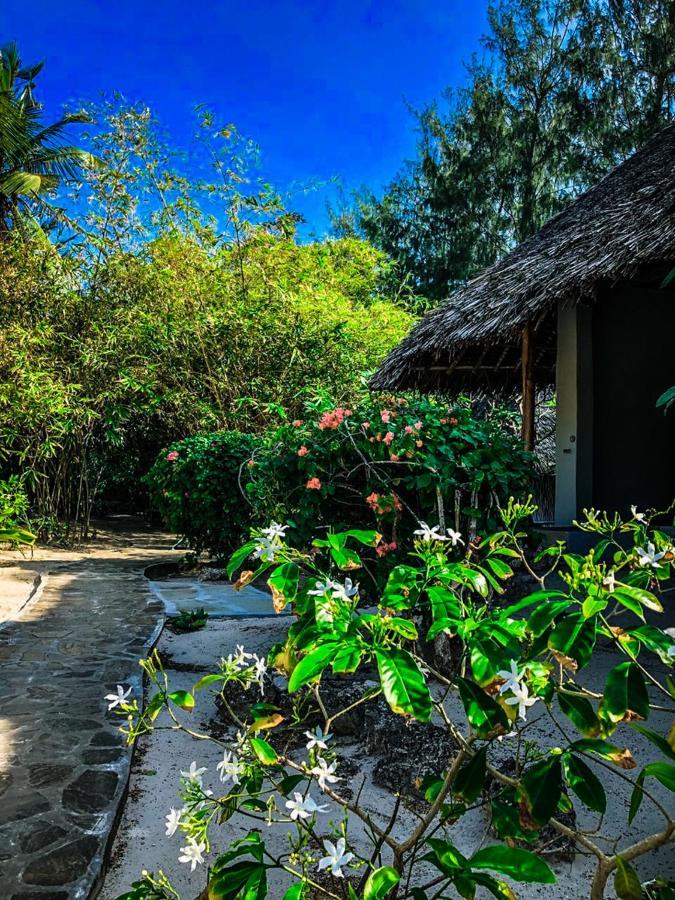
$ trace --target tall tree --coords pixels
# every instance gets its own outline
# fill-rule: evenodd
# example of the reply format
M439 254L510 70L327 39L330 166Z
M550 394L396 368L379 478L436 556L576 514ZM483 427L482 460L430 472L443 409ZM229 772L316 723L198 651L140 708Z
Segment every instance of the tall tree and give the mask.
M66 142L66 131L71 124L88 121L86 116L79 114L66 115L52 124L42 122L42 108L35 98L35 80L43 67L42 63L26 67L22 63L15 44L8 44L0 50L0 239L6 238L10 231L27 217L35 221L43 221L54 217L55 211L48 199L62 181L77 177L80 167L92 163L92 156Z
M406 165L379 199L366 192L357 197L351 212L335 224L361 232L396 261L400 272L417 292L435 302L534 232L574 196L594 182L673 116L675 109L675 5L662 0L503 0L488 9L489 31L482 41L485 54L470 61L466 86L445 95L447 106L444 113L435 104L417 114L420 137L416 159Z

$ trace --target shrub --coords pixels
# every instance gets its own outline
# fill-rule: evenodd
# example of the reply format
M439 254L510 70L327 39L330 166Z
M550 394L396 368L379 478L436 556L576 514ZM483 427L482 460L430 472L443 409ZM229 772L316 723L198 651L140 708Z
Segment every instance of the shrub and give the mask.
M256 509L257 521L290 520L289 540L297 546L306 545L318 530L330 526L339 530L368 522L385 537L373 555L383 572L412 545L412 537L422 517L471 535L496 528L499 504L511 495L527 493L532 455L523 451L520 439L505 413L495 410L482 419L474 415L467 401L453 405L422 397L365 396L352 407L338 407L325 398L308 405L305 418L285 424L269 435L249 466L247 491Z
M251 509L242 494L239 485L242 469L259 443L255 436L234 431L198 435L173 444L158 457L146 478L154 504L171 531L185 537L196 552L206 550L216 556L228 553L248 536L251 523Z
M457 895L473 898L482 887L495 898L516 896L505 882L553 883L557 876L536 851L547 831L559 834L596 861L590 900L602 900L609 877L619 898L643 896L634 860L670 843L675 832L672 805L660 799L657 790L675 791L674 740L664 720L642 724L657 709L668 712L673 688L666 670L675 664L673 634L645 621L646 613L663 612L661 593L675 566L675 548L669 535L652 528L649 517L636 511L629 522L590 510L580 527L598 540L585 557L568 552L563 541L539 555L549 568L537 575L521 542L522 524L535 512L532 504L509 502L502 511L499 530L461 553L446 532L427 530L418 536L406 564L395 568L375 607L363 612L352 572L361 568L360 547L379 543L378 533L357 529L315 540L313 555L291 549L286 542L284 525L264 529L232 556L230 574L254 561L240 582L267 575L277 611L290 604L295 615L284 644L272 649L266 661L240 646L189 690L170 691L158 654L141 662L154 688L144 709L119 686L110 708L117 707L129 742L166 720L194 736L215 743L224 755L214 774L196 760L181 773L181 803L167 814L166 829L181 863L204 867L192 893L215 898L268 897L268 872L280 869L289 886L285 897L415 898ZM366 807L341 768L340 747L329 735L336 720L361 705L388 704L379 714L385 729L393 712L428 739L442 729L447 733L444 760L420 786L424 801L413 821L400 816L400 794L385 808ZM200 690L215 689L230 719L232 740L193 730L194 715L183 724L183 711L193 712ZM460 650L453 670L444 676L427 669L419 645L441 633L454 636ZM483 807L498 843L470 848L465 856L455 845L468 812ZM625 811L629 825L649 805L645 832L635 840L623 822L607 821L608 792L632 791ZM516 566L526 568L538 583L536 592L506 606L495 602ZM369 682L359 681L337 709L325 703L328 672L353 680L355 671L369 667ZM145 873L125 899L174 897L164 874ZM252 829L213 860L205 858L220 843L219 826L236 815ZM600 646L605 660L608 645L614 653L602 693L589 689L587 673ZM284 691L271 694L290 711L265 701L268 664L288 679L288 693L300 699L291 705ZM257 696L245 712L234 712L226 700L231 686L253 687ZM267 827L274 822L287 826L289 846L279 854L266 847ZM551 723L548 735L528 730L538 714ZM319 881L325 867L331 868L333 880ZM421 627L427 611L433 618L429 629ZM576 825L575 808L588 822Z

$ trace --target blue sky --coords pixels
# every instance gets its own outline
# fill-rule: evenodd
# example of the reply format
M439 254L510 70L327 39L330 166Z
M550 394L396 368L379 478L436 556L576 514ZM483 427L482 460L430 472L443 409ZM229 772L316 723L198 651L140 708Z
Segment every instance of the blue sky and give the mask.
M55 0L2 0L0 7L0 43L16 39L25 61L46 60L39 93L48 117L55 116L63 102L94 98L102 91L120 90L130 99L148 102L176 142L187 143L193 130L192 108L201 101L261 145L264 175L285 191L291 184L339 178L346 191L365 183L378 191L415 151L414 123L406 104L418 107L440 96L443 87L460 83L464 77L462 62L478 49L479 36L487 28L483 0L450 0L444 3L392 0L388 2L264 0ZM336 194L334 186L296 198L293 206L309 220L303 232L321 234L327 226L325 202Z

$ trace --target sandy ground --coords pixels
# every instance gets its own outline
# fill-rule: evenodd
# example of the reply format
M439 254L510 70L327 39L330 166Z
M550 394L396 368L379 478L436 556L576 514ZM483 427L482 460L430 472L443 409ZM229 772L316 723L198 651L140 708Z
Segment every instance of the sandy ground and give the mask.
M167 839L164 832L164 817L170 808L182 805L178 794L179 772L193 760L206 767L205 786L218 790L216 766L222 755L216 746L170 730L160 730L140 740L128 798L112 853L111 865L103 887L102 900L112 900L124 892L143 869L165 871L184 900L196 897L206 882L203 868L191 876L188 867L178 862L179 849L184 843L179 834ZM200 632L178 636L164 631L158 648L171 659L170 681L173 688L189 689L205 670L241 643L250 651L262 653L282 635L288 623L277 619L213 620ZM518 898L546 897L550 900L578 900L588 895L593 866L587 858L578 855L573 862L550 861L560 880L554 885L514 885ZM645 802L636 825L627 827L627 813L631 786L615 778L608 789L609 807L602 830L618 836L621 847L660 826L659 815ZM389 793L373 784L371 777L374 762L349 738L338 738L334 747L347 768L356 769L367 777L360 802L381 822L394 801ZM484 812L476 810L461 819L448 836L467 855L489 840ZM247 833L250 823L238 814L212 833L216 842L206 862L212 861L232 840ZM657 874L674 874L672 846L638 862L637 866L644 879ZM203 691L189 723L200 730L207 730L215 711L213 701ZM262 834L271 849L283 850L286 845L286 826L273 825ZM538 704L539 717L529 735L551 746L551 725ZM640 766L654 759L650 743L631 735L631 745ZM608 653L599 653L593 684L604 684L605 674L618 661ZM271 874L270 898L280 898L289 881ZM662 714L652 718L649 725L664 734L670 725L670 717ZM580 824L591 829L597 826L597 817L578 806ZM394 833L404 834L415 820L412 814L405 810ZM652 789L666 806L670 801L666 790L653 781ZM350 831L354 846L367 848L358 827ZM331 814L322 819L327 828Z

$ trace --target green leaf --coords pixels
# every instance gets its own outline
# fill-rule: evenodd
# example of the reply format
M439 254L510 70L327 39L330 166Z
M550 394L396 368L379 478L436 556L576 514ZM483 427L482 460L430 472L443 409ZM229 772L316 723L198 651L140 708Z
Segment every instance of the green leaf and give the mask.
M554 650L563 655L574 660L581 669L590 660L596 637L596 618L586 619L582 612L565 616L555 627L548 640L549 649Z
M426 723L430 719L432 706L430 693L424 677L412 656L405 650L393 647L376 652L378 670L385 698L394 712L404 715L411 716Z
M599 779L586 763L577 757L570 754L564 754L563 763L566 779L570 788L588 808L603 814L606 809L606 795L602 784Z
M483 738L500 727L504 732L508 731L508 720L504 711L498 703L476 684L458 676L456 682L458 686L462 702L469 722L476 731L479 737Z
M184 710L191 711L195 705L195 700L193 695L190 692L179 690L168 694L169 699L175 704Z
M340 646L337 641L323 643L302 658L293 670L288 685L288 689L291 694L313 679L320 675L336 656Z
M643 894L640 879L635 870L631 867L629 863L623 860L620 855L616 858L617 866L614 881L614 885L618 900L641 900Z
M521 783L527 805L533 820L540 825L545 825L555 813L559 802L562 790L561 756L557 755L534 764L525 774Z
M673 646L673 640L660 629L650 625L643 625L631 630L630 634L639 641L651 651L657 654L666 665L672 665L672 659L669 655L670 648Z
M299 581L299 567L294 563L284 563L276 568L271 574L267 582L272 592L275 611L280 612L287 603L295 600L297 594Z
M458 772L453 785L453 793L462 798L468 803L472 803L480 794L485 782L487 749L487 745L479 750Z
M614 594L619 593L630 597L642 605L651 610L658 612L663 612L663 607L661 603L653 593L644 589L621 583L619 587L615 590Z
M488 869L507 876L513 880L523 883L555 883L556 879L555 875L549 866L535 854L523 849L501 845L495 845L480 850L470 858L469 863L472 868Z
M493 557L491 557L486 560L487 564L498 578L505 580L513 576L513 571L509 565L502 561Z
M362 567L362 562L360 556L354 551L344 548L331 548L330 553L333 560L340 570L347 571L351 571Z
M256 540L251 540L245 544L232 554L227 566L227 576L231 579L235 571L240 568L256 547Z
M630 661L624 661L613 668L608 674L605 686L603 700L600 707L601 713L615 723L623 720L627 712L633 712L645 720L649 715L649 700L643 677L637 665Z
M384 866L373 871L369 876L364 887L363 900L380 900L388 895L390 892L400 880L400 875L390 866Z
M559 598L563 598L567 596L562 593L557 591L537 591L525 597L513 604L499 611L500 618L507 618L512 616L523 609L554 597ZM569 598L565 602L565 606L570 603ZM544 604L544 608L548 607L548 604Z
M576 696L569 692L563 693L558 691L558 699L561 710L573 723L585 737L597 737L601 731L601 726L594 709L588 699L580 695Z
M283 895L283 900L303 900L307 886L305 882L299 882L290 886Z
M436 838L429 838L427 841L428 845L432 848L432 852L428 853L423 858L431 862L444 873L454 878L467 866L467 859L463 855L454 845L447 841Z
M644 736L662 752L666 756L675 762L675 751L668 741L668 740L652 730L635 722L630 722L630 727Z
M555 600L544 603L532 612L527 622L527 628L533 635L538 636L543 634L557 616L571 606L571 602L568 598L567 600Z
M636 764L630 752L627 748L620 748L604 740L593 738L585 738L573 742L570 747L571 751L587 752L591 752L609 760L623 769L630 769L635 768Z
M408 640L416 640L418 637L417 629L414 623L409 620L397 617L390 618L385 618L383 621L389 630L391 630Z
M374 530L369 530L351 529L343 533L343 535L350 537L362 544L371 547L375 547L379 542L382 537L380 533Z
M631 824L637 813L644 797L643 785L645 777L645 771L643 770L639 775L636 781L635 785L631 794L628 821L629 824Z
M672 792L675 792L675 765L663 762L655 762L644 767L644 775L654 777Z
M249 743L259 761L265 765L273 765L278 762L278 755L272 746L266 741L260 738L250 738Z
M193 687L193 693L211 684L224 681L227 676L220 674L208 674L198 680Z

